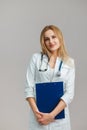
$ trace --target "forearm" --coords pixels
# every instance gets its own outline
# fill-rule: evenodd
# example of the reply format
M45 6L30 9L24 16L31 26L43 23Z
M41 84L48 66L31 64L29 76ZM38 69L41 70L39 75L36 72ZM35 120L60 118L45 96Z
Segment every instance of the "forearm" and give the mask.
M60 101L56 107L55 108L50 114L55 118L55 116L61 112L66 106L66 103L62 100L60 100Z
M38 121L40 124L45 125L49 124L49 123L54 121L56 115L60 113L66 106L65 102L62 100L60 100L60 101L53 111L50 113L43 113L39 112L42 116L42 118L39 118Z
M30 105L30 106L32 109L34 113L35 114L38 110L35 99L34 97L30 97L28 98L27 99L27 100Z

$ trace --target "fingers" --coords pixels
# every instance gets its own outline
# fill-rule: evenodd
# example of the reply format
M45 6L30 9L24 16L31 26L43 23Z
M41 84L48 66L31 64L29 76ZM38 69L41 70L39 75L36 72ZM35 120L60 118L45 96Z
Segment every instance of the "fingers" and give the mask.
M49 124L49 123L54 121L54 118L53 120L52 115L51 117L49 113L44 113L37 111L36 112L36 116L37 120L41 125L45 125Z
M41 124L39 125L47 125L52 122L54 122L54 120L50 120L52 121L49 120L47 121L37 121Z
M38 122L43 125L45 125L49 124L49 123L54 121L54 119L47 113L39 113L43 116L40 118L38 118Z

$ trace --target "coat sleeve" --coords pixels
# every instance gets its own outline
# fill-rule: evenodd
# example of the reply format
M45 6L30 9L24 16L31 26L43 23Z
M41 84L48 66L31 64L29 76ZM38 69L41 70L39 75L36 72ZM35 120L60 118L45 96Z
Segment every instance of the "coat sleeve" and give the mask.
M25 98L27 99L29 97L34 97L34 92L35 82L34 78L35 80L35 66L36 60L36 56L34 53L33 56L31 58L27 69L26 78L25 92Z
M73 62L73 67L71 67L67 76L67 79L65 85L65 90L64 95L61 97L62 101L63 99L66 104L67 106L70 102L71 104L72 99L73 101L74 93L75 79L75 69L74 60Z

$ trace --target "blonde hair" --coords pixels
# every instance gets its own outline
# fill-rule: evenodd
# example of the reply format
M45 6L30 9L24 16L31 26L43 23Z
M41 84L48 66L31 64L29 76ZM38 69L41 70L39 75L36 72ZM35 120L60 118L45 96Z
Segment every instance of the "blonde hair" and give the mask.
M67 60L69 57L67 52L65 48L63 35L60 29L57 27L53 25L47 25L49 26L45 26L41 32L40 39L40 40L42 51L43 52L41 53L46 54L50 59L51 53L47 48L45 44L44 35L46 31L51 30L55 33L59 40L60 44L60 46L58 50L58 56L61 57L64 61L68 61Z

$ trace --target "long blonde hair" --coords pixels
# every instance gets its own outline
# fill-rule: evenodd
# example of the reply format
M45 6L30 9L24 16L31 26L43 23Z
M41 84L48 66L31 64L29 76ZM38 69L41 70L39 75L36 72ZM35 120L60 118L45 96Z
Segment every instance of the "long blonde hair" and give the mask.
M51 53L47 48L45 44L44 37L45 32L49 30L51 30L55 33L59 40L60 44L60 46L58 50L58 56L61 57L65 62L68 58L69 57L67 52L65 48L63 35L60 29L57 27L53 25L47 25L49 26L45 26L41 32L40 39L41 46L42 50L42 53L45 54L50 58Z

